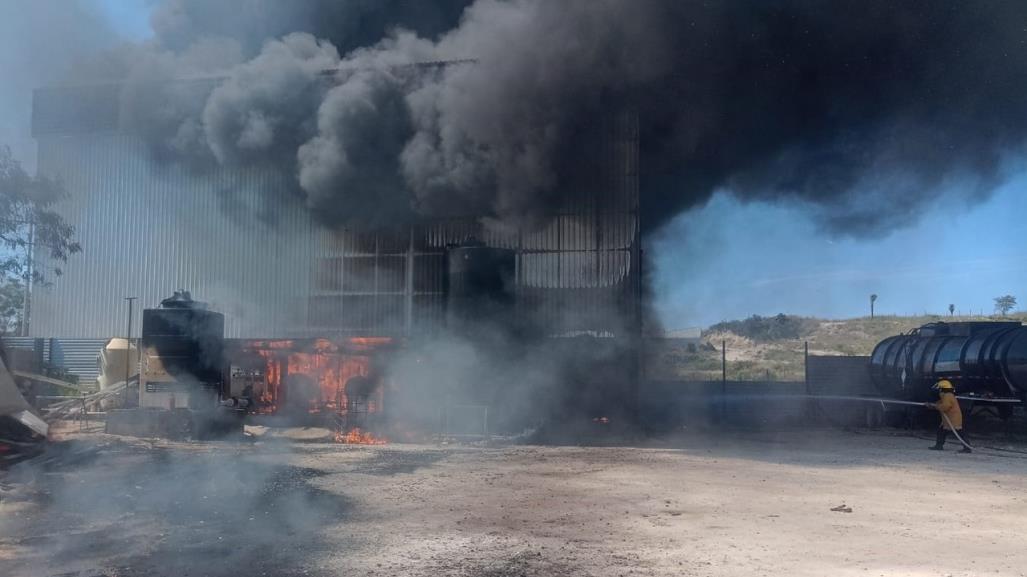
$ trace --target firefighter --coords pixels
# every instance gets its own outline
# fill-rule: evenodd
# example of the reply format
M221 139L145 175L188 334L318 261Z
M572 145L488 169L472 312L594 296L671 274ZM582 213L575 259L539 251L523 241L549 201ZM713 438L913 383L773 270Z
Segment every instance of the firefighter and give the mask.
M943 379L934 385L933 389L939 394L939 400L934 403L925 403L926 407L936 409L943 416L937 433L936 444L930 447L931 450L943 450L944 444L950 430L955 430L963 440L967 442L967 436L962 427L963 417L959 403L955 396L955 391L953 385L950 381ZM965 444L961 452L971 454L972 450Z

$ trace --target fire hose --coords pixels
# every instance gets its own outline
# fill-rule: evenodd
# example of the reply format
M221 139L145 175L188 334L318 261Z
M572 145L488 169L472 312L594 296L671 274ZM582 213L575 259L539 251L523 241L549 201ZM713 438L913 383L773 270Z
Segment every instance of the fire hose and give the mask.
M887 404L913 406L923 408L928 408L929 404L919 402L905 401L890 399L853 396L819 395L773 395L774 399L792 398L824 400L870 402L879 403L883 406ZM972 450L974 448L966 442L959 434L948 417L943 413L939 413L947 425L949 429L960 443L965 447ZM956 397L968 400L988 400L986 399L977 399L970 397Z
M928 408L926 403L906 401L882 398L853 396L827 395L767 395L766 398L783 399L792 399L850 401L880 403L882 407L887 404L913 406L923 408ZM993 399L963 396L957 396L956 399L971 401L981 401L998 404L1018 404L1022 401L1015 399ZM944 413L940 413L942 417L959 442L966 448L975 449L965 441L953 427L951 422ZM983 448L1002 453L1014 453L1020 455L1027 455L1027 451L993 446L986 446ZM1011 457L1013 455L1001 455ZM993 453L994 456L999 456Z
M930 404L907 401L879 398L873 398L850 396L810 395L801 395L807 398L827 400L872 402L886 404L913 406L924 408L928 408ZM974 449L959 434L949 418L945 413L940 412L941 417L945 422L949 429L960 443L968 449Z

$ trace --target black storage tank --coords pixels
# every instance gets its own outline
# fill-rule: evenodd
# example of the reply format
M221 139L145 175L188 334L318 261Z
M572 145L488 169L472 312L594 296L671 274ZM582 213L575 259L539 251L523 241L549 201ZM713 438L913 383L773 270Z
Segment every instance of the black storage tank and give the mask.
M184 406L191 408L210 407L221 396L224 380L224 315L208 310L206 304L192 300L188 291L176 291L173 296L162 301L160 307L143 311L141 342L142 364L140 388L140 405L165 408Z
M447 322L451 327L491 322L506 322L515 302L515 286L516 254L514 250L490 247L474 240L460 245L449 247L447 254Z
M872 381L881 393L888 396L913 400L926 400L932 397L930 387L938 380L944 378L953 381L961 393L1000 397L1023 397L1027 392L1027 328L1016 322L972 322L950 323L939 322L922 326L908 334L889 337L881 341L875 348L871 356L869 370Z

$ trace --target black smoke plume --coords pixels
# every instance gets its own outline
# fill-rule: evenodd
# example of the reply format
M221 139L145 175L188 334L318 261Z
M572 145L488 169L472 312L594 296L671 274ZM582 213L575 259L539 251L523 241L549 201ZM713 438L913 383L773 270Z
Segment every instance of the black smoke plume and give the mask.
M171 157L211 163L273 165L293 177L315 213L332 224L387 223L424 215L478 214L512 222L534 222L556 209L598 136L600 120L625 111L639 115L643 219L650 228L726 189L746 199L798 200L809 203L828 229L847 234L869 234L907 222L942 190L956 187L971 200L986 196L1002 179L1004 161L1020 152L1027 129L1027 32L1027 4L1012 2L846 0L720 3L665 0L478 0L474 2L350 1L307 0L298 2L174 0L155 9L156 40L130 61L125 101L155 149ZM165 78L204 78L199 95L165 87L141 108L132 97L155 85L154 68ZM475 62L442 66L423 64L464 58ZM215 49L221 56L196 57Z

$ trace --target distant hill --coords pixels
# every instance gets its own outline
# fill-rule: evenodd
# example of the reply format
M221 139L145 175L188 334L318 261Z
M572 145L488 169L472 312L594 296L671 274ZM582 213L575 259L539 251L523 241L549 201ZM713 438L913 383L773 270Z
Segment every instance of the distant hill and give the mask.
M1027 311L1003 317L925 315L905 317L889 316L864 317L840 320L831 320L782 314L770 317L753 316L747 319L717 323L704 330L699 344L677 342L673 340L652 341L647 349L646 376L653 379L716 380L721 378L721 347L726 342L727 372L729 380L803 380L803 347L807 341L811 355L869 355L877 343L889 336L903 333L930 322L1017 320L1027 323Z

